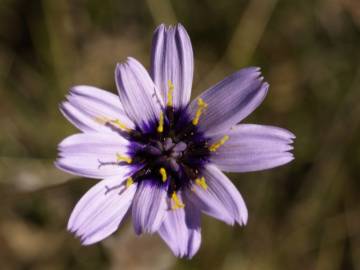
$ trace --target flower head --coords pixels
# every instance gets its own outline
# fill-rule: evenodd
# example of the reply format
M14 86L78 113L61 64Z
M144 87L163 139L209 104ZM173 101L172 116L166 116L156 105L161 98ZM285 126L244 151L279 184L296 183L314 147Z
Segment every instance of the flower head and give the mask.
M193 74L193 54L190 40L183 26L167 27L160 25L154 33L150 75L139 62L132 58L116 66L115 78L119 96L91 86L77 86L72 88L61 108L63 115L82 132L68 137L59 144L59 157L56 163L58 168L76 175L103 180L92 187L80 200L75 207L68 222L68 229L80 238L84 245L96 243L116 231L127 212L131 211L134 228L137 234L158 232L176 256L191 258L198 250L201 242L200 221L202 212L230 224L246 225L248 216L247 209L240 194L232 183L222 172L247 172L267 169L285 164L293 159L291 144L295 136L287 130L275 127L251 124L238 124L260 105L268 90L268 84L264 82L259 68L245 68L231 75L207 90L190 102Z

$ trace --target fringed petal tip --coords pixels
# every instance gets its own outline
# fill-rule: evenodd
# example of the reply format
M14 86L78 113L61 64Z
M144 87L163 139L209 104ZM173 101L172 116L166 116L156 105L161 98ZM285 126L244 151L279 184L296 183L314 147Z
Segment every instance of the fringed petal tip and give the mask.
M162 30L166 30L174 28L175 29L181 29L179 30L183 31L187 32L184 26L180 23L176 23L172 25L168 25L164 23L162 23L157 27L156 27L153 33L155 34L156 33Z
M116 66L115 73L120 71L120 70L123 65L127 66L133 64L133 63L137 65L138 64L140 64L138 60L137 61L134 57L130 56L127 56L129 57L126 57L123 61L117 62Z
M199 230L192 233L192 236L190 236L191 240L189 240L189 246L188 246L186 251L182 252L178 250L172 250L174 256L178 257L178 258L190 260L191 259L196 255L200 248L201 244L201 231Z
M96 239L90 238L85 235L81 235L76 232L78 231L71 229L73 228L69 228L69 224L67 229L68 231L69 232L74 235L77 240L78 238L78 240L82 246L89 246L97 243L104 239L103 238L98 240L99 239Z
M292 142L296 139L296 135L293 133L289 131L284 129L288 134L289 138L293 141Z

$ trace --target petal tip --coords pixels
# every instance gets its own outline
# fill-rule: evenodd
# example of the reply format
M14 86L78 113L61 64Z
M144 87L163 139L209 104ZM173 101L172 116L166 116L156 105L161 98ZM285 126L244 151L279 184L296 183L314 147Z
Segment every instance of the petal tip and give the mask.
M187 33L186 29L185 28L181 23L177 23L175 27L176 27L176 30L181 31Z
M284 155L283 162L282 162L278 165L275 167L285 165L293 161L295 158L294 154L291 152L285 152Z
M130 56L128 57L127 57L125 62L127 63L125 64L132 65L142 66L142 64L135 58L131 56Z
M134 58L130 56L129 56L126 58L126 62L129 62L136 61L135 58Z
M60 157L56 159L53 163L53 164L57 169L62 170L63 170L61 163L61 159L63 158Z
M139 236L143 233L142 228L136 224L137 223L133 221L133 228L136 235Z
M93 86L85 85L74 85L70 87L69 90L70 95L80 95L89 90L89 88L93 88Z
M160 31L163 31L166 27L165 23L161 23L154 31L154 33L156 33Z
M288 131L289 137L292 139L296 139L296 135L290 131Z
M64 110L65 112L67 105L68 107L67 103L68 105L68 101L64 101L62 102L58 105L58 106L59 111L63 114L64 114Z
M67 226L66 228L67 230L68 231L72 233L73 233L73 218L72 220L71 215L68 221Z
M92 245L98 242L98 241L95 240L90 237L81 237L80 240L81 245L86 246Z
M240 220L241 222L238 224L241 226L246 226L248 221L248 214L247 209L245 213L242 213Z

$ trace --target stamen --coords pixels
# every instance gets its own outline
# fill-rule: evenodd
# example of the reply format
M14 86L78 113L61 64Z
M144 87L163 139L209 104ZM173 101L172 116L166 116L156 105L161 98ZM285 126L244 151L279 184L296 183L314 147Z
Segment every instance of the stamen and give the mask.
M209 150L212 152L214 152L221 146L229 139L229 136L228 135L224 135L222 139L221 139L217 142L216 142L209 147Z
M128 177L130 178L127 178L126 183L126 188L129 188L134 182L132 177Z
M204 177L200 177L202 178L197 178L195 181L196 184L205 190L207 190L208 186L206 182Z
M164 117L163 112L160 112L159 124L157 128L157 130L160 134L161 133L163 132L164 124Z
M184 208L185 206L180 200L176 193L177 192L173 192L172 196L171 198L174 203L173 207L172 205L172 210L175 210L180 208Z
M170 81L172 80L168 80L168 86L167 101L167 106L169 106L169 107L173 106L173 96L174 86L172 82Z
M161 167L163 168L160 168L159 173L160 173L162 177L162 181L165 182L166 182L167 178L167 174L165 168Z
M193 125L197 125L199 122L200 117L205 109L208 107L208 104L204 102L202 98L199 98L198 101L198 108L195 115L194 119L192 121Z
M121 155L118 153L116 153L116 156L117 162L125 161L126 162L129 164L133 163L132 162L132 159L129 157Z
M110 119L104 116L98 116L100 117L96 117L95 120L97 122L104 125L108 124L112 124L121 129L122 130L126 131L128 132L132 130L129 128L123 123L118 119Z
M125 131L129 131L128 132L132 130L129 128L123 123L118 119L114 119L114 120L109 121L114 124L121 129Z

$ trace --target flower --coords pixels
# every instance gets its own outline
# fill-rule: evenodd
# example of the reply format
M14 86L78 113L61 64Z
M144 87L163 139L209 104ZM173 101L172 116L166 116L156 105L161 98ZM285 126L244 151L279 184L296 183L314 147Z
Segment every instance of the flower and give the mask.
M242 69L207 90L190 103L193 75L193 54L190 40L184 27L179 24L173 27L159 26L154 33L150 75L137 60L130 58L116 67L115 78L119 96L91 86L76 86L71 89L66 101L61 106L61 113L82 132L68 137L59 144L59 157L56 162L57 167L69 173L90 178L103 179L95 185L82 197L73 210L68 223L68 229L81 239L82 244L87 245L100 241L115 232L130 208L134 229L137 234L158 232L176 256L190 258L198 251L201 241L200 217L202 212L231 225L245 225L249 216L242 197L234 185L222 172L247 172L268 169L288 163L293 159L291 143L295 137L291 132L277 127L251 124L238 124L261 104L267 93L269 85L263 79L259 68L253 67Z

